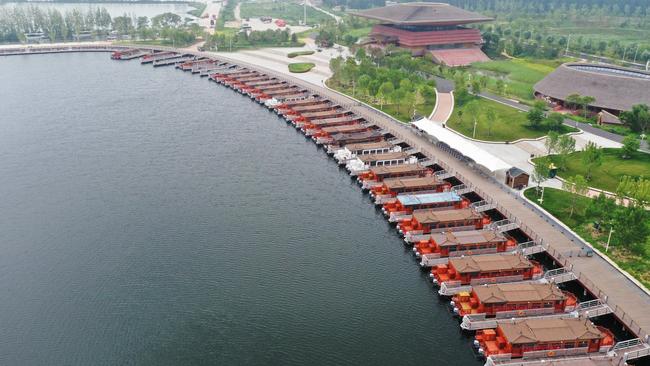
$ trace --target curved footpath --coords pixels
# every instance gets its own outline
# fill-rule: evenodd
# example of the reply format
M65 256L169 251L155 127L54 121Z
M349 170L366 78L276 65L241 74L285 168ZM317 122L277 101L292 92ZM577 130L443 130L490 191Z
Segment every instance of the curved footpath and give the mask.
M532 239L543 243L548 249L549 254L556 258L560 263L574 272L582 284L597 296L606 301L614 311L615 315L633 332L646 341L650 332L650 294L620 271L604 258L598 255L591 257L577 256L585 247L550 218L546 217L504 185L479 170L459 160L456 156L432 143L428 138L417 133L403 124L356 100L298 78L234 59L221 54L205 52L193 52L197 55L228 61L289 81L323 97L327 98L349 109L391 133L427 155L448 171L454 174L467 185L472 187L475 192L489 201L496 202L498 210L510 219L519 223L521 227ZM155 48L187 53L187 50L157 47ZM139 45L133 47L146 48Z

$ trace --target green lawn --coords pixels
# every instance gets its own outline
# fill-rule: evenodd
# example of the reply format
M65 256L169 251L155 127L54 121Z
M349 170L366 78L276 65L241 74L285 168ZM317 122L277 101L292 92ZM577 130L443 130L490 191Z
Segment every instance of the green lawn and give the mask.
M459 132L468 137L472 137L474 126L474 120L472 115L468 112L474 104L479 114L475 138L480 140L493 141L512 141L523 138L536 138L544 136L549 132L545 127L537 129L530 128L527 124L526 113L520 111L514 108L483 98L474 98L462 106L454 108L454 111L447 124L451 128ZM492 123L491 129L484 112L489 109L493 110L498 119ZM564 125L561 133L567 133L575 130ZM462 119L457 116L460 109L463 112Z
M285 20L290 25L298 25L303 19L303 7L297 4L284 2L247 2L241 4L240 11L241 18L257 18L263 16L268 16ZM330 16L308 6L307 11L307 24L318 24L333 20Z
M608 234L606 229L604 233L594 229L593 224L599 218L587 216L585 209L591 199L583 196L578 197L576 203L576 209L573 216L569 219L570 207L572 198L570 193L561 190L549 188L544 188L544 199L541 205L544 209L560 220L587 241L604 253L604 247L606 243ZM628 272L650 289L650 253L647 253L643 256L635 255L621 246L614 236L610 243L610 249L606 254L622 268ZM538 204L537 190L533 188L525 190L524 195ZM650 226L650 213L649 211L647 221Z
M304 73L309 71L316 66L315 65L314 63L292 63L288 65L289 71L293 73Z
M502 79L506 86L506 95L525 101L534 101L533 85L550 73L565 60L539 60L517 59L509 59L505 60L498 60L473 64L469 70L489 77L488 82L487 89L496 93L496 84L498 79Z
M287 55L288 58L294 58L300 56L307 55L311 55L315 53L315 52L310 50L308 51L300 51L292 52Z
M638 152L634 153L630 159L620 159L620 149L606 148L603 151L603 164L592 171L592 178L589 182L589 186L612 192L615 192L622 177L626 175L637 177L641 176L646 178L650 177L650 154ZM571 177L579 174L580 175L586 176L586 170L582 161L583 152L576 152L569 155L567 162L567 170L557 173L562 177ZM556 160L557 156L551 156L551 160Z

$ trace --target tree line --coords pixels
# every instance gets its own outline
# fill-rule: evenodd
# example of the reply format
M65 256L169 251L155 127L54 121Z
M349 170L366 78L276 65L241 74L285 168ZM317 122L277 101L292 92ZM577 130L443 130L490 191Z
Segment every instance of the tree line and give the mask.
M535 1L525 0L447 0L446 2L452 5L476 11L499 13L541 15L557 12L562 12L566 13L573 12L587 14L599 12L613 16L627 17L638 16L644 17L650 15L650 3L645 0L539 0Z

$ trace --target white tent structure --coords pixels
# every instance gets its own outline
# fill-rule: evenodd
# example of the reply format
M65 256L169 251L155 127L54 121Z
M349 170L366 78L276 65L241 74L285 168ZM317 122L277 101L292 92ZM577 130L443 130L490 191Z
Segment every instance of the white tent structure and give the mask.
M513 167L501 159L490 153L471 141L448 129L440 125L425 118L422 119L412 123L412 125L429 135L433 138L434 142L442 142L450 148L456 151L472 162L480 166L494 176L501 175L505 175L505 171Z

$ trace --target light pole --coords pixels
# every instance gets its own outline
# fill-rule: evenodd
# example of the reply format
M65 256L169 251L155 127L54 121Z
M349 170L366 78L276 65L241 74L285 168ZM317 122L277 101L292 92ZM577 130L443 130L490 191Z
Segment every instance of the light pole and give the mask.
M608 251L610 244L612 233L614 232L613 227L610 227L610 231L608 237L607 243L606 245L605 252L609 252Z
M474 123L473 130L473 134L472 138L475 138L475 134L477 125L477 120L475 115L474 117Z
M638 52L639 46L637 43L637 45L634 56L633 61L633 63L636 63L637 54Z
M544 188L546 187L542 186L541 187L541 195L539 199L538 200L541 205L543 202L544 192Z

